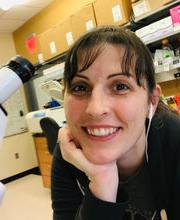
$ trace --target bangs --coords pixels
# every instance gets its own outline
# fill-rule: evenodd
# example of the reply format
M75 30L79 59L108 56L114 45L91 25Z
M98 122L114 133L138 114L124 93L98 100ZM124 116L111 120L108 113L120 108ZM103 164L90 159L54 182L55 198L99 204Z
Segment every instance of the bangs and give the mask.
M121 65L122 69L122 71L125 75L130 76L133 72L136 78L135 70L136 72L136 57L135 53L131 47L131 49L126 47L122 44L123 45L119 45L112 43L105 43L97 46L96 47L82 48L77 51L77 65L76 63L77 68L77 72L81 72L84 71L90 67L94 62L97 58L103 51L106 47L108 45L118 46L119 48L119 50L123 50L124 52L124 53L121 60L119 61Z
M86 70L87 69L93 64L97 57L101 54L104 47L101 45L103 44L99 45L95 47L90 47L82 48L77 51L77 72L81 72Z

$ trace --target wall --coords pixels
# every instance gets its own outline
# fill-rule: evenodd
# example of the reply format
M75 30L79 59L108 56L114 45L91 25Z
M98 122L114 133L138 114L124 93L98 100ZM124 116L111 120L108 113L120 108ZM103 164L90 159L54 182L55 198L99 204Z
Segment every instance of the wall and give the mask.
M14 32L13 35L14 40L17 53L20 54L25 54L27 59L31 59L32 63L36 63L36 54L33 58L33 55L29 58L30 55L27 53L25 45L25 41L29 35L30 36L33 33L39 34L49 29L58 23L62 20L68 17L76 11L85 5L94 1L92 0L54 0L54 2L52 3L44 9L39 13L33 17L21 27Z
M7 63L7 62L10 58L15 56L16 54L15 46L14 43L12 34L6 33L0 33L0 52L1 50L0 57L0 64L4 64Z

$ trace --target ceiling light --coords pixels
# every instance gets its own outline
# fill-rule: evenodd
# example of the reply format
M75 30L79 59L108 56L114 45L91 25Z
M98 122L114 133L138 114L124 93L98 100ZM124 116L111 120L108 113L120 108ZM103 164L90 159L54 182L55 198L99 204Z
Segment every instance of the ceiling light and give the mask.
M0 0L0 8L3 10L8 10L14 6L17 5L22 4L27 0L7 0L9 1L5 0Z

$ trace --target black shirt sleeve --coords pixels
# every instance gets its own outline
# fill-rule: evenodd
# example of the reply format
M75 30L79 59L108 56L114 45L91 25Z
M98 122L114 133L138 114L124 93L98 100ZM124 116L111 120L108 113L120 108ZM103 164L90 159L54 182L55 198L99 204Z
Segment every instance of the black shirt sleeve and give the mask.
M59 146L57 145L54 152L52 164L51 179L51 194L53 213L53 220L74 220L77 211L79 206L81 203L83 196L77 185L75 174L75 171L71 165L64 160L62 158L60 153Z
M53 213L53 220L97 220L101 219L106 220L122 220L124 211L127 202L117 203L113 203L100 200L93 195L90 191L88 187L88 181L86 176L82 172L78 170L73 166L65 161L61 156L59 146L57 146L54 153L52 165L51 190L52 203ZM84 196L78 185L77 180L81 183L84 190Z
M114 203L103 201L99 199L98 199L91 193L89 189L87 189L85 195L85 196L81 205L78 213L77 214L76 220L91 220L89 219L97 220L101 219L106 220L122 220L123 218L124 210L126 206L126 202L122 203Z

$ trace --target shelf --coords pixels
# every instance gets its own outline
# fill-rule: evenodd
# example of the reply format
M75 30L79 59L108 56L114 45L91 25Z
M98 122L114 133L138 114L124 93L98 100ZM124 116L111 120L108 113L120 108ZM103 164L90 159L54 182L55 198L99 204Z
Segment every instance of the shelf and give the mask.
M138 17L139 18L133 18L133 15L131 21L124 25L124 26L133 31L135 31L154 22L162 19L170 15L169 10L169 9L178 5L179 5L180 1L180 0L177 0L161 7L156 10L150 12Z
M134 22L136 22L136 23L143 20L148 18L149 17L156 17L156 15L160 13L162 14L163 10L164 11L168 12L166 11L169 10L172 6L176 6L179 2L180 4L180 0L175 0L177 1L174 1L157 9L158 10L155 10L144 15L140 16L137 18L136 18Z
M173 70L161 72L162 73L157 73L155 74L155 78L157 83L160 83L172 80L179 80L180 78L175 78L174 74L177 72L177 69L173 69Z
M151 44L158 41L162 40L162 39L171 37L176 35L180 33L180 27L179 25L179 30L174 31L170 33L164 35L153 39L148 41L144 42L146 45Z

